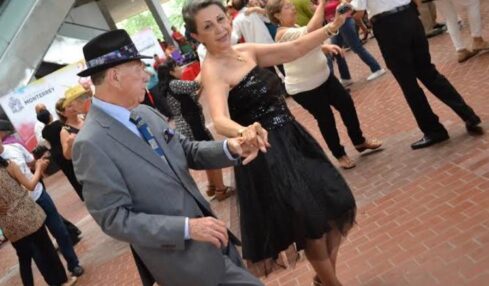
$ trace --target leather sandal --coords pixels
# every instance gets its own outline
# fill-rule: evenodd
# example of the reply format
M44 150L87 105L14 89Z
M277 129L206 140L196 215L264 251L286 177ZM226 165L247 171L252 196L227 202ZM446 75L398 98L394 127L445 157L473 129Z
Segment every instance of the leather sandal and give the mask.
M318 276L316 274L313 279L313 281L312 285L315 286L321 286L323 285Z
M222 201L226 199L235 194L235 192L234 188L227 186L224 189L220 190L215 190L215 197L218 201Z
M338 157L338 162L341 168L346 169L350 169L355 167L356 165L353 160L346 155L343 156L339 158Z
M216 189L216 187L214 186L209 185L207 190L206 192L207 196L211 197L215 195Z
M373 150L377 149L381 147L383 143L382 141L375 138L371 138L373 139L366 139L365 142L359 145L355 145L355 149L359 152L362 152L368 149Z

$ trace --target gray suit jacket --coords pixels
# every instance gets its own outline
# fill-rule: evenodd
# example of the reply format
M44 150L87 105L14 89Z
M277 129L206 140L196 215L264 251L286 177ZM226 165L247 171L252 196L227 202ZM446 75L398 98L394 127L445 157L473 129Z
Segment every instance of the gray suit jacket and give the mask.
M176 132L172 138L167 123L154 109L141 105L135 109L148 124L165 153L167 163L158 157L146 142L96 106L92 106L82 129L76 138L73 151L73 161L77 177L83 185L83 192L88 210L105 233L117 239L131 243L146 266L159 284L173 286L218 285L225 272L222 251L210 244L184 239L184 225L185 217L192 218L213 215L209 204L200 193L188 169L215 169L232 165L233 161L229 160L223 150L223 142L191 142Z

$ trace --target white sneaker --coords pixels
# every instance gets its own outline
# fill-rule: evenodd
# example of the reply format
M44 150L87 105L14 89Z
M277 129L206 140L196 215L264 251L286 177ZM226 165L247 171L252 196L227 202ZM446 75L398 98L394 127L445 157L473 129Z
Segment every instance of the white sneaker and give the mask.
M343 86L343 87L347 87L353 84L354 83L352 79L341 79L339 80L340 82Z
M386 73L386 72L383 68L379 70L375 72L374 72L370 75L367 77L367 81L370 81L378 78Z

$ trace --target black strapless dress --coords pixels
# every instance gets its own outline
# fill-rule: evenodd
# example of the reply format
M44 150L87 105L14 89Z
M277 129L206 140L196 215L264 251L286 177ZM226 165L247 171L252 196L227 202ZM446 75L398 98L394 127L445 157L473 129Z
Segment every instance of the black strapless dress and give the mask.
M288 109L283 96L285 92L277 76L266 69L255 67L229 92L228 103L231 118L245 127L257 121L268 130L271 147L266 154L262 153L248 165L235 167L235 173L240 212L240 223L244 258L253 262L277 258L279 253L295 243L298 250L304 249L306 239L318 239L334 226L341 230L355 221L356 206L354 198L346 182L327 158L321 147L313 138L294 118Z

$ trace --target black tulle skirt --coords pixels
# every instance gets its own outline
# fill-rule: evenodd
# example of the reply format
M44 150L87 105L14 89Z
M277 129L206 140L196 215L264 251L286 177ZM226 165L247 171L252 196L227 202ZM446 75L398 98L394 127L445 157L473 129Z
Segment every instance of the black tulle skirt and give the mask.
M253 161L247 165L236 167L235 171L240 213L240 222L243 247L243 257L252 262L258 262L268 259L276 259L279 253L295 243L297 250L304 249L306 239L318 239L334 227L342 231L346 229L354 223L356 208L355 200L348 186L340 174L327 158L321 147L301 125L294 120L286 125L269 131L269 140L271 147L266 154L261 154Z

